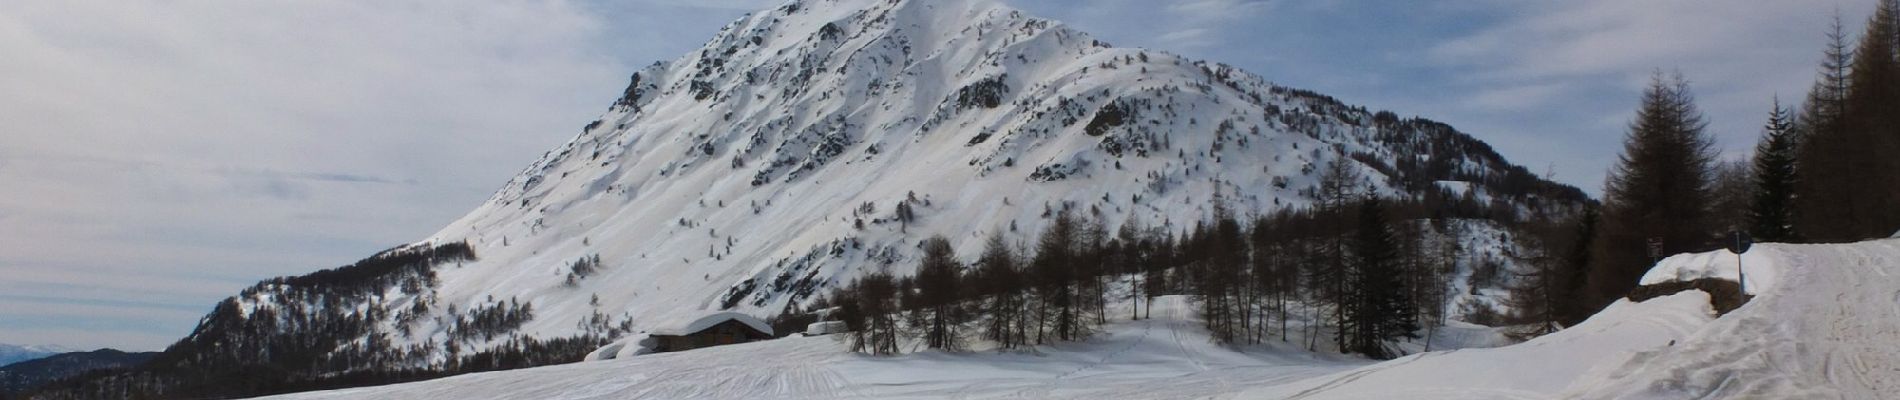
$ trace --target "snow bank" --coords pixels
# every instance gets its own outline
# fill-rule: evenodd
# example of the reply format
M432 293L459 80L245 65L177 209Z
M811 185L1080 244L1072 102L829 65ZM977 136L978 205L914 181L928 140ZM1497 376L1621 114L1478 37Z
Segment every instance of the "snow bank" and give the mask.
M590 353L585 357L583 361L597 361L618 359L656 353L657 342L647 333L638 333L621 338Z
M1757 268L1747 267L1751 289L1759 293L1755 299L1676 345L1639 353L1626 363L1606 365L1581 380L1565 398L1666 399L1695 398L1892 398L1900 393L1900 240L1882 240L1842 245L1762 245L1748 255L1768 258L1763 263L1745 257L1744 262L1786 268L1763 268L1765 285L1755 286ZM1687 255L1673 265L1680 271L1712 270L1733 261L1733 256ZM1702 260L1712 265L1694 265L1689 260Z
M1549 398L1569 387L1574 379L1597 364L1618 363L1634 354L1629 350L1660 348L1682 339L1714 319L1706 293L1690 291L1637 303L1619 301L1591 319L1572 328L1516 345L1492 349L1467 349L1418 354L1341 373L1242 393L1239 398L1369 399L1399 398L1416 399L1522 398Z
M1718 278L1733 281L1738 279L1738 256L1726 250L1719 250L1711 252L1674 255L1662 260L1641 279L1640 284L1645 285L1681 281L1691 281L1703 278ZM1759 294L1774 287L1780 275L1781 263L1786 257L1776 246L1764 244L1756 247L1747 253L1740 256L1740 270L1745 273L1745 288L1748 294Z

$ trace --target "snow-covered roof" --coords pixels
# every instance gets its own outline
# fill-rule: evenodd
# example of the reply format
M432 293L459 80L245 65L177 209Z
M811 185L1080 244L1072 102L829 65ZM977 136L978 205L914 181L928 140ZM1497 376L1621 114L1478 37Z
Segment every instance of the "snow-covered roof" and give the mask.
M770 336L774 334L773 330L770 325L759 319L745 314L734 312L721 312L697 319L684 326L656 329L649 332L653 335L685 335L705 330L728 321L737 321Z

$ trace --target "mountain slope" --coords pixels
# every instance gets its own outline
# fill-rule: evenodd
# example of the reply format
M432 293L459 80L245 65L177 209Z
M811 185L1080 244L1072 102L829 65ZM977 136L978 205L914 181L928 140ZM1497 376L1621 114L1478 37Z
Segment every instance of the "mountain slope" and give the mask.
M0 344L0 366L3 366L19 362L42 358L53 355L73 351L73 350L57 346L49 346L35 345L25 346L4 344Z
M643 69L602 117L522 172L474 211L421 242L399 247L355 264L306 276L269 280L228 300L138 378L176 395L224 396L380 382L571 361L614 337L692 320L707 311L728 309L764 316L810 300L820 290L872 269L908 273L920 239L942 233L968 256L994 231L1020 239L1039 231L1055 211L1070 210L1096 218L1111 230L1131 220L1180 232L1205 217L1216 198L1236 209L1261 212L1310 204L1318 169L1339 160L1368 178L1363 185L1384 196L1439 199L1473 219L1471 237L1500 238L1507 222L1537 207L1567 208L1589 201L1578 190L1538 179L1477 141L1444 124L1351 106L1317 93L1281 87L1239 70L1153 51L1112 47L1081 32L985 0L799 0L735 21L697 52ZM1487 239L1469 250L1473 254L1502 254L1501 239ZM112 388L81 386L71 393L113 394ZM210 385L206 381L240 379L256 386Z
M157 355L157 352L144 352L130 353L112 349L103 349L87 352L68 352L37 359L15 363L0 367L0 394L21 392L50 382L100 370L129 368L139 365Z

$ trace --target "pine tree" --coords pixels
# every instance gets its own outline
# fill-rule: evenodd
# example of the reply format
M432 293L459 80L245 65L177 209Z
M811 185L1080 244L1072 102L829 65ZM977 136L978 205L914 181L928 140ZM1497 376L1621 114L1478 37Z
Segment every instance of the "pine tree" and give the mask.
M1766 242L1791 242L1796 240L1793 218L1796 172L1795 160L1800 132L1794 125L1792 110L1783 108L1776 97L1761 141L1757 145L1752 168L1755 187L1748 217L1748 230L1756 240Z
M1116 237L1116 243L1113 260L1116 264L1114 268L1117 273L1128 275L1128 297L1130 304L1131 320L1140 320L1140 306L1143 300L1141 288L1134 276L1143 274L1143 265L1148 262L1146 255L1143 233L1144 229L1138 214L1131 216L1118 227Z
M919 290L918 299L921 303L918 309L925 313L925 342L928 347L934 349L959 350L962 344L958 330L965 318L960 307L960 270L959 263L948 239L941 236L934 236L922 242L924 256L916 276L916 283Z
M1282 239L1277 237L1273 219L1265 216L1257 216L1254 220L1247 237L1251 249L1247 273L1251 287L1248 307L1255 311L1254 328L1251 330L1255 344L1270 336L1272 323L1270 317L1274 314L1284 315L1284 307L1281 301L1286 291L1282 280L1285 261L1284 251L1279 245Z
M1900 60L1896 59L1900 42L1900 0L1881 0L1852 54L1846 53L1845 35L1840 32L1838 17L1823 68L1822 80L1809 100L1821 99L1821 106L1810 105L1811 113L1803 121L1810 129L1799 144L1796 227L1803 239L1827 242L1851 241L1890 235L1900 224L1900 209L1891 206L1900 200L1900 160L1892 156L1900 147L1900 103Z
M1750 214L1756 188L1751 160L1718 160L1712 164L1708 226L1718 233L1724 233L1747 230L1750 226Z
M859 277L850 284L834 291L831 300L840 306L837 316L852 332L851 337L851 351L883 355L897 354L897 312L898 284L889 273L880 271Z
M1387 360L1394 356L1385 349L1385 341L1399 337L1417 337L1415 333L1419 328L1411 296L1398 264L1399 260L1397 245L1380 201L1369 197L1361 202L1358 215L1359 223L1353 246L1353 266L1349 276L1350 282L1349 323L1343 325L1353 328L1349 351Z
M1246 249L1242 229L1233 214L1221 200L1216 198L1212 223L1199 238L1200 244L1196 288L1203 307L1202 315L1206 326L1217 341L1224 343L1236 343L1249 322L1242 302L1244 283L1248 281L1245 275Z
M1557 298L1562 299L1556 310L1559 322L1566 326L1572 326L1583 321L1595 311L1589 301L1587 282L1590 270L1593 245L1597 232L1599 212L1593 205L1586 205L1570 226L1570 238L1566 247L1562 247L1563 255L1562 264L1565 274Z
M1852 172L1860 175L1855 190L1863 194L1853 204L1854 223L1838 239L1852 240L1892 236L1900 224L1900 193L1900 157L1895 157L1900 151L1900 0L1881 0L1862 35L1850 73L1846 120L1849 129L1864 146L1854 148L1852 153L1841 155L1852 157Z
M983 302L984 336L1006 350L1025 343L1022 320L1024 316L1024 291L1028 289L1023 283L1024 279L1020 270L1018 257L1014 249L1004 241L1001 232L991 234L980 257L976 280L978 287L973 291L988 298Z
M1148 299L1143 311L1146 317L1152 318L1152 306L1155 298L1168 293L1169 284L1168 269L1174 266L1176 243L1172 234L1161 227L1155 227L1156 232L1152 232L1149 236L1155 239L1148 246L1148 263L1144 265L1143 292Z
M1052 333L1055 340L1066 341L1074 339L1079 335L1080 318L1075 301L1076 281L1073 264L1075 244L1080 234L1077 222L1066 209L1057 213L1049 228L1043 231L1036 248L1036 253L1030 263L1031 279L1035 281L1038 301L1037 320L1037 343L1046 343Z
M1328 164L1321 177L1316 195L1319 218L1324 221L1320 225L1327 229L1325 245L1320 252L1329 262L1325 265L1308 268L1310 285L1321 306L1332 310L1332 319L1335 330L1334 339L1337 348L1343 350L1347 348L1347 335L1351 327L1347 326L1347 310L1349 306L1348 275L1349 268L1347 245L1349 241L1348 216L1350 203L1358 196L1357 190L1361 177L1346 158L1341 157Z
M1706 122L1695 104L1687 82L1679 73L1667 80L1658 72L1643 95L1642 104L1624 142L1624 150L1606 183L1600 234L1595 241L1588 283L1597 309L1628 293L1656 260L1649 253L1652 243L1660 242L1661 255L1706 250L1715 237L1709 226L1711 171L1713 159L1712 140L1705 131Z

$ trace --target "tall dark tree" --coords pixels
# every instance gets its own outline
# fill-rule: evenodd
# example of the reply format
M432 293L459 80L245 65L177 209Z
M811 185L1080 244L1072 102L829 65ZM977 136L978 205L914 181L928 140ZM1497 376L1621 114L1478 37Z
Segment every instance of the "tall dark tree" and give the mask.
M1805 121L1812 129L1803 139L1797 162L1801 178L1797 183L1797 230L1804 239L1827 242L1850 241L1890 235L1900 226L1900 209L1891 206L1900 202L1900 158L1892 157L1900 148L1900 112L1893 111L1900 108L1900 59L1896 59L1900 42L1900 0L1881 0L1851 56L1843 52L1845 39L1837 27L1823 67L1823 82L1810 97L1823 99L1821 114Z
M1225 204L1217 198L1214 204L1213 221L1197 239L1200 243L1197 256L1195 289L1202 305L1202 317L1207 327L1217 341L1224 343L1238 343L1249 323L1243 291L1248 280L1245 275L1247 255L1244 234L1238 221Z
M1756 191L1752 163L1748 160L1737 160L1714 161L1712 167L1710 192L1711 196L1710 211L1708 225L1717 232L1745 231L1750 228L1750 215Z
M1133 215L1117 229L1113 256L1114 268L1118 273L1127 276L1128 296L1130 303L1131 321L1140 319L1141 304L1144 299L1142 295L1142 287L1134 277L1144 275L1143 265L1149 262L1145 244L1144 229L1138 215Z
M1606 183L1600 234L1595 241L1588 283L1598 309L1625 295L1652 266L1657 256L1707 249L1715 236L1709 225L1711 171L1713 159L1712 141L1705 131L1706 121L1696 106L1687 82L1679 73L1668 79L1658 71L1642 97L1642 103L1625 139L1623 152Z
M1572 280L1583 277L1573 269L1580 267L1570 262L1567 252L1571 252L1575 242L1586 239L1576 236L1574 225L1588 224L1588 213L1583 219L1573 220L1541 207L1511 235L1512 241L1508 254L1517 261L1513 273L1518 277L1507 286L1510 291L1509 299L1513 329L1506 330L1506 334L1525 339L1552 333L1564 326L1565 314L1577 308L1578 301Z
M1172 233L1167 231L1164 227L1156 227L1150 236L1152 240L1147 247L1148 263L1144 265L1142 291L1148 300L1144 307L1143 314L1148 317L1152 318L1152 307L1155 298L1168 293L1169 289L1169 279L1168 270L1174 266L1176 243Z
M882 355L896 354L899 350L897 343L898 281L887 272L880 271L859 277L851 285L834 292L833 301L840 304L844 314L843 319L852 330L851 347L853 351Z
M1748 230L1756 240L1767 242L1791 242L1797 240L1793 222L1793 213L1795 197L1796 166L1795 161L1800 131L1796 128L1791 109L1783 108L1776 97L1762 137L1757 147L1752 166L1754 188L1748 215Z
M1315 198L1319 218L1324 222L1317 225L1327 230L1324 235L1327 239L1320 252L1328 261L1326 265L1309 268L1309 284L1318 306L1332 309L1335 346L1342 350L1348 348L1347 337L1350 327L1346 326L1349 303L1348 274L1350 267L1348 261L1349 225L1348 215L1351 202L1357 198L1361 177L1350 160L1340 157L1329 163L1321 175Z
M964 323L964 313L960 306L960 294L961 268L950 242L942 236L934 236L922 242L924 255L915 279L918 290L918 309L923 315L925 345L933 349L959 350L962 345L958 329Z
M999 231L990 236L978 261L975 293L985 298L982 307L984 336L1006 350L1026 343L1026 302L1025 293L1028 287L1024 282L1017 253L1004 239Z
M1417 337L1415 333L1419 328L1410 291L1399 267L1398 245L1379 199L1369 197L1361 202L1358 214L1359 224L1353 244L1353 267L1350 275L1351 285L1347 327L1352 330L1351 339L1347 350L1376 358L1388 359L1394 356L1385 346L1386 341L1400 337Z
M1043 231L1036 247L1036 253L1030 263L1031 278L1035 282L1038 301L1037 318L1037 343L1046 343L1050 339L1066 341L1078 338L1082 332L1079 306L1076 302L1077 280L1073 264L1076 257L1074 250L1081 234L1079 224L1067 209L1057 213L1049 227Z
M1599 214L1595 207L1587 205L1578 214L1575 221L1570 227L1570 239L1562 248L1562 267L1565 275L1556 297L1564 300L1557 303L1558 322L1566 326L1572 326L1583 321L1595 311L1588 299L1586 283L1592 263L1591 258L1593 246L1597 233Z
M1252 229L1248 233L1250 251L1248 276L1251 284L1249 303L1255 312L1253 336L1255 342L1264 341L1273 331L1271 317L1279 316L1284 327L1285 316L1285 296L1288 290L1285 271L1290 269L1283 239L1275 227L1276 219L1265 215L1254 218ZM1282 331L1282 341L1286 339Z

